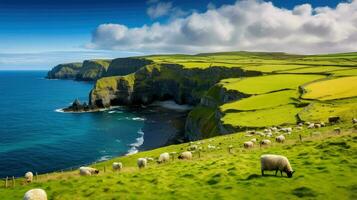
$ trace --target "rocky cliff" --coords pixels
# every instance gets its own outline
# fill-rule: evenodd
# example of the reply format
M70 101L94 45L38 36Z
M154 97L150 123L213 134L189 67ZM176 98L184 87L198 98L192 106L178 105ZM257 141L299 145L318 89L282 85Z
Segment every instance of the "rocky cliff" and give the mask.
M136 71L142 67L148 65L153 62L144 58L134 57L132 58L119 58L112 60L105 60L101 59L93 60L86 60L81 63L74 63L62 64L58 65L48 72L47 78L52 79L73 79L79 81L94 81L99 79L99 78L111 76L119 76L126 75L132 73Z
M220 80L232 77L255 76L260 75L260 72L252 71L245 71L240 68L232 68L213 66L204 69L198 68L192 68L188 69L178 64L159 64L155 63L146 66L131 74L124 76L107 77L99 79L96 84L90 95L90 104L99 107L106 107L116 105L132 105L149 104L156 100L164 100L171 99L180 104L199 105L189 114L186 125L186 136L191 140L210 136L212 134L222 134L228 132L222 127L220 127L218 122L219 114L217 107L224 102L239 98L245 94L240 94L224 90L217 85L215 86Z

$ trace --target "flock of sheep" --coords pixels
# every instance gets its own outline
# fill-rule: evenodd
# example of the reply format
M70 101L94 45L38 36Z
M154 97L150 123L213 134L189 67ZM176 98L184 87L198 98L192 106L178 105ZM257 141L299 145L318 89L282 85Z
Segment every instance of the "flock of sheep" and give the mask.
M262 177L264 175L264 171L275 171L276 176L279 170L282 177L283 171L290 179L294 172L287 157L281 155L265 154L260 157ZM285 136L292 134L293 128L289 127L271 127L263 130L262 132L258 131L246 131L246 137L258 136L263 137L259 143L261 147L269 146L272 142L267 138L271 138L276 134L275 141L278 143L284 143L286 139ZM200 145L204 143L199 141L195 144L191 141L186 151L182 152L178 157L178 159L187 160L191 160L195 151L201 152L203 148ZM46 192L42 189L31 189L25 193L23 200L47 200ZM98 169L90 167L79 167L79 174L82 176L91 176L99 173ZM157 159L158 164L168 162L175 157L176 152L167 153L166 152L159 155ZM145 168L148 164L149 161L154 161L154 158L137 158L137 165L139 169ZM253 138L243 143L243 148L248 149L253 148L258 141L258 138ZM322 122L318 123L304 122L308 129L325 127L325 123ZM113 162L112 167L113 171L119 171L123 169L123 164L120 162ZM28 171L25 175L26 182L30 183L33 179L33 173ZM221 148L210 144L206 145L208 150L218 150ZM332 119L329 118L329 123L335 123L339 121L339 117L335 117ZM304 125L303 123L299 123L295 128L297 130L302 130ZM353 118L352 121L355 125L357 123L357 119ZM228 147L229 151L234 147L230 144ZM215 139L211 139L208 141L212 141ZM339 132L341 129L337 128Z

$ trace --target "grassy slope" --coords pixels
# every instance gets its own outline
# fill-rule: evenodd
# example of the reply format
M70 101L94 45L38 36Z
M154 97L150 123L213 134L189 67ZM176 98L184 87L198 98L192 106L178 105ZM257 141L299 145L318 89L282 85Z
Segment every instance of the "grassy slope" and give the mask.
M255 147L251 150L242 149L242 143L250 138L240 133L194 142L204 148L199 159L197 151L192 161L175 160L165 164L150 163L147 169L139 170L136 166L137 157L156 157L163 152L181 152L188 148L188 144L175 145L136 154L131 156L121 157L95 165L102 171L98 176L86 177L80 177L76 171L46 175L41 175L38 181L28 185L20 185L18 179L15 188L0 189L0 196L4 199L20 199L27 190L33 188L42 188L46 190L50 199L144 199L266 199L297 199L298 197L322 199L357 199L357 181L354 177L357 171L357 135L350 131L351 124L345 123L343 134L337 135L330 131L333 127L320 128L319 134L311 134L316 130L307 130L298 132L294 131L292 135L287 136L286 144L273 143L271 147L263 148ZM295 172L293 178L270 176L275 172L268 172L266 177L260 176L259 156L266 153L271 153L284 155L288 157ZM110 170L112 161L122 161L125 169L119 173L115 173ZM207 150L207 144L218 146L221 150ZM227 150L228 145L233 145L233 154L229 154ZM303 135L303 144L298 140L299 134ZM104 165L107 170L103 172Z

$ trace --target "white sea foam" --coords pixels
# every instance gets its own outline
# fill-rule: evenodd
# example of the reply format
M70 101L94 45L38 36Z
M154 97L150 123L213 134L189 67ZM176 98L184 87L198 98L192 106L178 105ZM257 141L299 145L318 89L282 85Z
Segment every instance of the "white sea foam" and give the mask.
M98 162L109 160L111 157L112 159L112 156L106 155L101 157L98 159Z
M160 106L164 108L175 110L182 111L186 111L192 109L192 106L188 105L184 104L186 105L180 105L175 102L171 100L167 100L169 101L157 101L152 104L153 105Z
M147 119L139 117L135 117L130 119L133 119L131 120L138 121L145 121Z
M56 112L64 113L63 109L55 109L55 113Z
M133 143L128 146L132 147L129 149L127 154L125 155L132 155L138 153L138 147L140 147L144 142L144 131L143 133L142 129L139 129L137 133L140 135L138 136L140 137L136 138L136 142Z

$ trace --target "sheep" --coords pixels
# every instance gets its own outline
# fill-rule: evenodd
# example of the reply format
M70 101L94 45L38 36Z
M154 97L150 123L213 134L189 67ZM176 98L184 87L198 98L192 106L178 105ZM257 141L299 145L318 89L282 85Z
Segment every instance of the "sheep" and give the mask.
M112 165L113 172L114 171L119 171L123 168L123 164L120 162L114 162Z
M88 167L80 167L79 170L81 176L90 176L96 174L100 173L99 172L99 170L94 168Z
M321 128L321 124L317 123L315 123L314 126L316 128Z
M243 147L244 145L244 148L248 149L249 148L253 148L254 147L254 143L251 141L246 141L248 142L244 142Z
M304 125L301 121L299 124L298 122L298 126L301 127Z
M271 131L276 132L278 131L278 128L277 127L273 127L269 129L271 129Z
M320 122L321 127L325 127L327 125L323 122Z
M23 198L23 200L47 200L47 196L46 192L42 189L30 189L32 190L28 190L25 194Z
M250 141L254 143L258 142L257 141L257 139L256 138L252 138Z
M288 128L281 128L281 131L285 132L289 133L287 132L292 132L292 128L290 127L286 127Z
M137 163L139 169L145 168L147 165L147 159L145 158L138 158Z
M357 124L357 118L352 118L352 122L353 124Z
M262 145L260 146L267 146L271 144L271 141L267 139L263 139L265 140L262 140L260 144Z
M266 134L266 137L272 137L273 136L271 132L270 132Z
M256 132L257 135L262 136L264 137L265 135L265 133L261 132Z
M275 138L276 142L280 143L284 143L285 139L284 135L281 135Z
M27 183L31 183L33 180L33 173L32 172L28 172L24 174L26 175L24 176Z
M169 153L166 152L161 154L160 155L157 162L160 164L161 163L168 162L170 160L170 156Z
M309 129L315 128L315 124L314 123L310 123L308 126L308 130Z
M187 160L191 160L192 158L192 153L189 151L185 151L187 152L183 152L177 157L180 159Z
M266 154L261 156L261 172L263 177L264 175L264 170L271 171L275 170L275 175L277 175L278 169L280 172L282 177L282 172L285 172L289 178L291 178L294 172L290 164L288 159L284 156L278 155Z
M341 128L340 127L336 127L335 129L334 127L334 132L338 134L342 133L341 132Z

